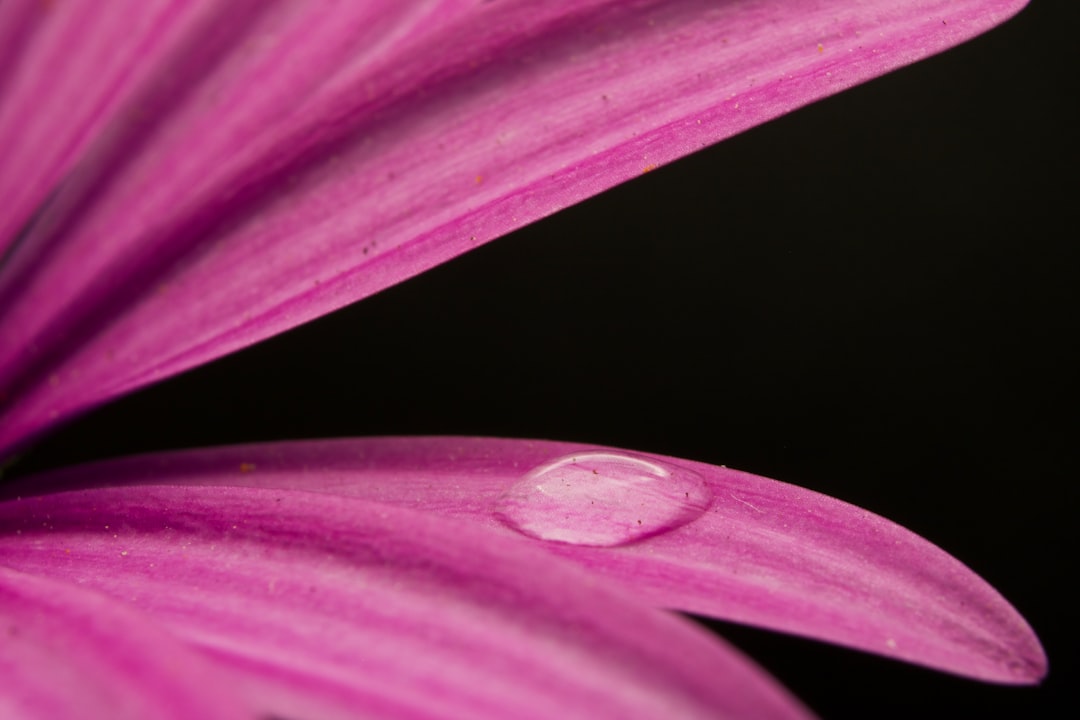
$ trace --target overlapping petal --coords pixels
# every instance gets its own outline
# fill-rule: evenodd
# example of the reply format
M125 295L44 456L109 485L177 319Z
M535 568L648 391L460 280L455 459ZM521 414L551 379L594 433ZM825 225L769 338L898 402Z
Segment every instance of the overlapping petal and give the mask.
M107 609L110 602L129 607L152 620L171 637L145 674L173 661L179 684L191 680L181 660L191 653L218 669L256 717L727 718L806 718L810 714L760 669L704 631L679 617L653 610L527 542L460 519L389 506L360 497L275 488L187 485L128 487L59 493L0 503L0 559L20 572L66 582L111 598L79 601L73 588L60 596L98 632L78 638L77 650L100 643L106 659L132 663L124 643L132 640L126 626L119 627L120 642L111 646L99 636L102 626L123 611ZM17 607L44 614L60 603L44 592L28 592ZM52 669L17 656L26 669L59 681ZM213 700L221 690L213 685L193 691L193 702ZM68 692L80 697L95 690L93 674ZM54 645L65 636L49 634L62 621L49 619L41 637ZM2 571L5 593L24 586L13 573ZM128 674L136 695L140 672Z
M521 500L518 483L541 484L534 472L562 459L584 463L590 458L623 458L627 462L660 464L666 482L687 470L693 481L677 488L676 501L686 492L686 505L656 522L656 511L672 500L663 487L649 487L638 497L621 492L627 483L624 467L614 495L592 481L605 473L601 465L582 464L584 475L563 475L558 482L585 486L560 496L556 487L531 508L532 520L572 530L559 541L531 539L550 554L576 564L644 602L812 637L988 681L1021 685L1038 681L1046 672L1046 657L1029 625L995 590L964 565L924 539L872 513L804 489L729 469L694 462L566 443L465 438L378 438L243 446L138 457L75 468L27 480L10 492L39 493L96 485L124 487L107 501L128 506L148 491L142 485L227 486L314 492L402 507L449 521L455 528L488 532L501 549L527 537L505 518ZM619 512L628 507L636 514L619 530ZM613 541L602 534L612 527L624 533ZM98 512L114 510L100 498ZM20 512L35 507L23 501ZM637 532L644 517L647 532Z
M0 275L0 448L10 448L48 426L116 395L214 358L352 302L578 200L799 106L963 41L1018 11L1025 0L584 0L576 3L482 2L473 0L340 2L115 0L104 13L98 3L13 0L0 5L0 145L5 149L0 185L5 207L0 246L8 249Z

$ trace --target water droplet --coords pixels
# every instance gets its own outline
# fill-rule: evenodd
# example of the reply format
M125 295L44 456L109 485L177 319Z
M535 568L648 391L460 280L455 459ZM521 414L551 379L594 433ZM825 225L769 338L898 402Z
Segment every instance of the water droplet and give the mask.
M708 508L712 495L704 479L693 471L650 458L606 451L589 451L558 458L532 470L502 494L496 506L496 516L504 523L526 535L540 539L589 546L617 546L669 531L693 521Z

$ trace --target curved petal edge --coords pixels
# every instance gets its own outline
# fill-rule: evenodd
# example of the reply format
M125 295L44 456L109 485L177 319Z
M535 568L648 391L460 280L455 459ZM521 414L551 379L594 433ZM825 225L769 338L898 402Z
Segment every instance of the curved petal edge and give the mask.
M421 511L514 539L526 539L655 605L811 637L990 682L1013 684L1037 683L1047 672L1046 655L1028 623L995 589L942 549L880 516L810 490L723 467L644 453L560 442L473 438L437 437L314 441L242 446L146 456L96 464L24 480L8 492L28 494L92 485L163 484L284 488L359 498Z

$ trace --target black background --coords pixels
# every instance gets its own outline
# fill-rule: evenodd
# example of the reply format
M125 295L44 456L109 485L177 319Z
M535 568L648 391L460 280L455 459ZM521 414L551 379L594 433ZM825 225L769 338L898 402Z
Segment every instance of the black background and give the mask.
M719 623L712 625L768 668L824 717L1079 717L1074 581L1077 497L1074 455L1078 319L1075 211L1077 54L1077 3L1036 0L1017 19L972 43L786 117L657 171L331 316L110 405L63 429L29 453L12 474L78 460L166 448L290 438L384 434L463 434L552 438L622 446L723 464L811 487L888 516L949 550L995 585L1032 623L1049 653L1052 674L1039 689L987 686L824 645Z

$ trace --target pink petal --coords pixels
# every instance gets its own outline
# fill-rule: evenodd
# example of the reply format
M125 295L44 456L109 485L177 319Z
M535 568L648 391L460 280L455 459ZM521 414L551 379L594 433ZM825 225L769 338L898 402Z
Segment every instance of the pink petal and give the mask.
M353 302L590 195L807 103L950 47L1008 18L1025 0L757 0L753 2L464 2L271 3L267 2L112 2L104 13L96 5L22 0L0 6L0 38L13 38L1 82L0 146L13 150L0 169L0 195L16 198L0 246L40 208L0 273L0 395L11 403L0 422L0 448L9 448L65 417Z
M701 629L676 616L653 610L595 582L589 575L523 540L468 523L349 497L281 489L166 486L102 489L49 495L0 503L0 557L19 571L68 581L99 591L146 614L227 672L231 682L264 715L295 717L342 717L645 718L682 717L803 718L809 714L765 673Z
M91 484L141 484L224 485L300 489L362 498L424 511L509 538L526 537L506 516L526 517L534 534L537 527L555 528L533 541L553 554L579 564L594 574L632 589L634 596L656 605L807 636L983 680L1011 684L1034 684L1046 674L1046 657L1034 633L1017 611L996 591L964 565L924 539L870 512L804 489L730 469L663 457L566 443L466 438L382 438L256 445L147 456L87 466L30 479L13 491L26 493ZM625 481L618 487L591 486L596 453L625 457L630 464L655 463L670 470L665 481L627 494ZM572 492L560 498L558 485L539 498L507 491L533 470L560 458L576 458L586 472L561 478ZM535 477L517 488L537 486Z
M215 665L183 645L142 614L117 604L113 599L82 588L0 567L0 622L5 638L0 644L0 714L7 718L130 718L137 720L144 718L251 718L251 707L242 705Z

